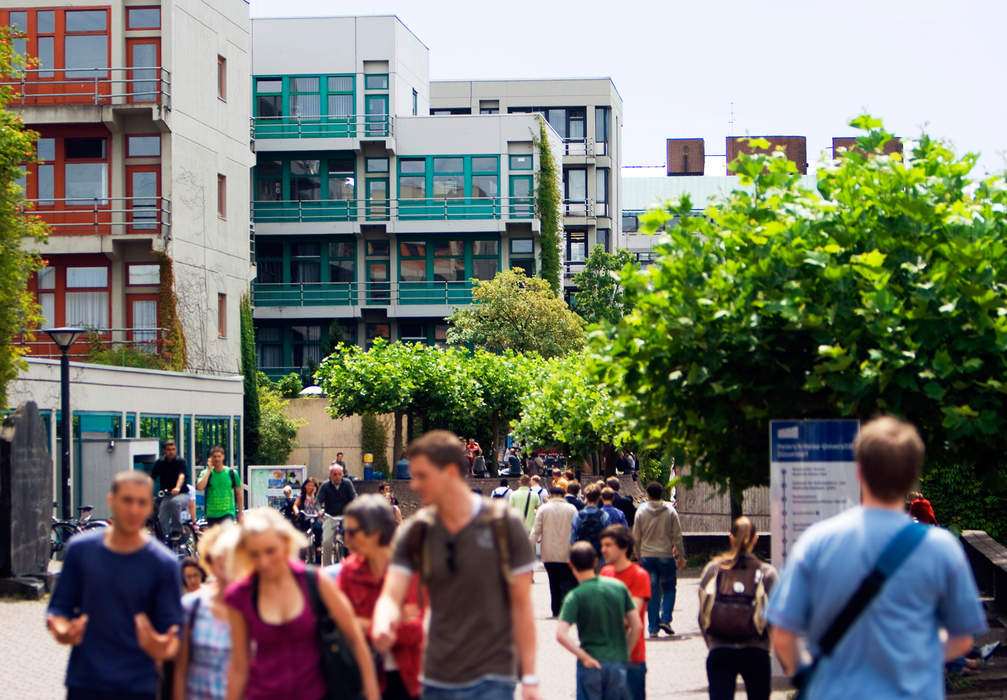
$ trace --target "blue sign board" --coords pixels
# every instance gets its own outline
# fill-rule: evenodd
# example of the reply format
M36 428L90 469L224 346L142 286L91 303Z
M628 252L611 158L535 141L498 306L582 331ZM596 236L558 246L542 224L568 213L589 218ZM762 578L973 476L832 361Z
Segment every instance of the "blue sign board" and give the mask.
M770 438L771 446L771 462L849 462L854 460L853 451L853 444L859 429L859 422L855 420L816 420L812 421L772 421Z

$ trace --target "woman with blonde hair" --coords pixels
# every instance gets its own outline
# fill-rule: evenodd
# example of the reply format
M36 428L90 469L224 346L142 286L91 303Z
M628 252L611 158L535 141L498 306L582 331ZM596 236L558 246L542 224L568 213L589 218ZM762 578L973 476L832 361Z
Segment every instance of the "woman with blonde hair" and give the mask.
M349 602L331 580L298 560L297 555L307 544L305 537L274 509L262 506L245 512L235 552L236 573L242 576L228 587L225 597L228 606L232 648L226 695L227 700L322 700L327 694L316 616L313 609L308 577L313 577L319 598L351 649L360 671L364 697L368 700L380 698L374 665L365 638L356 622Z
M730 533L730 549L712 560L702 571L699 586L700 607L699 624L709 649L707 668L710 700L729 700L734 697L737 675L742 675L749 700L768 700L770 696L771 666L769 651L769 632L764 613L770 591L777 579L777 572L773 566L760 560L753 552L758 536L753 522L745 515L734 521Z
M174 663L174 677L172 687L172 700L223 700L226 692L228 663L230 658L231 640L227 606L224 600L225 591L231 580L231 556L239 536L239 528L229 522L209 528L202 536L198 546L200 558L199 563L213 578L201 588L182 597L183 614L185 622L179 651Z

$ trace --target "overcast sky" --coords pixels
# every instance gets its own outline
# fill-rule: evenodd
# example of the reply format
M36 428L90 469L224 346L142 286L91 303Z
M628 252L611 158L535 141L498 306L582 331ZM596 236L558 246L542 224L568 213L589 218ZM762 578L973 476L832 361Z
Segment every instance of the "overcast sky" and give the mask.
M396 14L430 49L430 79L522 79L611 76L624 101L623 165L664 165L666 137L704 137L708 154L724 154L724 136L778 134L808 136L809 163L839 135L853 135L847 120L865 110L884 119L889 130L911 138L923 130L953 142L958 152L981 152L979 172L1004 170L1007 150L1007 95L1005 89L1007 3L997 0L844 0L800 0L599 1L557 2L551 0L251 0L252 17ZM707 174L723 174L723 161L707 161Z

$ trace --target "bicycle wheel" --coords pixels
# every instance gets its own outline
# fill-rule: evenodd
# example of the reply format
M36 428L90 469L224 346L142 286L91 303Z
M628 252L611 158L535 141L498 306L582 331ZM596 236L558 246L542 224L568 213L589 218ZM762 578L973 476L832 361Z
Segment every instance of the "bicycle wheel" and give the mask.
M182 533L178 540L175 541L174 546L175 553L181 558L198 556L198 551L197 547L198 541L198 534L190 522L182 523Z
M60 522L51 524L50 535L50 560L57 561L62 561L66 546L71 537L79 532L77 528L68 523Z

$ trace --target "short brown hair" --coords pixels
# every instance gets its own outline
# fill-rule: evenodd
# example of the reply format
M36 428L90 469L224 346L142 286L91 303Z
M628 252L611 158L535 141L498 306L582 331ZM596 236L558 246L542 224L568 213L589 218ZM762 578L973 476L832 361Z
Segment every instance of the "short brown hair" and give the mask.
M581 488L580 483L575 480L571 480L573 481L568 481L566 489L568 494L576 496L579 494Z
M606 478L606 485L614 491L618 492L621 485L618 477L613 476Z
M604 502L613 501L615 497L615 491L607 486L601 490L601 497Z
M626 552L626 557L631 556L632 552L633 537L632 533L627 526L620 524L606 526L602 531L599 538L601 540L608 538L612 539L616 546Z
M892 416L883 416L867 423L861 428L854 444L854 454L864 481L871 494L880 500L889 502L903 499L919 480L924 458L924 444L917 430L912 424Z
M456 465L461 475L468 471L468 461L463 443L456 435L449 431L441 430L435 430L425 434L411 442L407 447L405 455L408 460L420 456L424 457L441 470L451 465Z
M151 477L145 471L133 469L135 470L127 470L119 472L114 476L110 490L112 494L117 493L119 486L128 483L147 487L153 494L153 487L154 483Z
M584 488L584 496L588 503L597 503L601 498L601 490L594 482Z
M519 482L520 486L529 486L531 483L531 478L528 474L524 474L520 477Z

